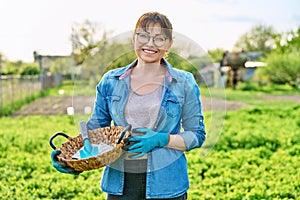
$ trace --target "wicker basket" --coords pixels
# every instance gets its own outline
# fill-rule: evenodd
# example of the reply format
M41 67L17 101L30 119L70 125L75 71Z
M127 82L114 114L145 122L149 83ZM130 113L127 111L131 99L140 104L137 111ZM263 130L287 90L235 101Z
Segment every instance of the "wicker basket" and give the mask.
M112 127L106 127L88 131L89 133L90 142L93 144L99 144L102 142L111 146L113 146L113 149L102 154L95 156L90 157L83 159L73 159L72 157L77 151L83 147L83 142L81 134L73 138L65 134L60 132L53 135L50 139L50 144L53 149L59 149L62 153L57 156L59 162L64 162L70 167L78 171L86 171L100 168L106 166L106 165L115 161L120 157L123 151L122 148L125 145L122 139L118 145L117 143L120 138L121 134L125 127L121 126L114 126ZM60 148L55 147L52 142L56 136L61 135L69 139L68 141L62 144ZM122 138L130 137L130 132L126 131Z

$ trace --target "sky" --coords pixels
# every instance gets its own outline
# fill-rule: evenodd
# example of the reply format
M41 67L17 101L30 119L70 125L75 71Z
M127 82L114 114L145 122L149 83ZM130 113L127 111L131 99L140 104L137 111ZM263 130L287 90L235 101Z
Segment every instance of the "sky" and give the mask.
M33 50L44 55L69 55L71 51L71 43L70 38L72 25L82 23L87 20L102 27L108 31L112 31L112 37L133 30L136 22L143 13L151 11L157 11L166 15L170 20L173 25L173 30L189 38L206 50L220 48L231 50L238 39L241 35L247 32L256 25L260 24L273 27L278 32L283 32L297 29L300 25L300 0L160 0L105 0L4 0L0 0L0 53L4 55L8 60L14 61L21 60L25 62L33 62Z

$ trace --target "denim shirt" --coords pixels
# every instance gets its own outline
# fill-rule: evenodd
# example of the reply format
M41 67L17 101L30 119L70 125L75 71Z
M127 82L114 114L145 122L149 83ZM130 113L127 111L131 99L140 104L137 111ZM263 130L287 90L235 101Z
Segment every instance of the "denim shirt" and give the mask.
M201 147L206 138L200 98L200 90L192 74L188 72L173 68L166 60L162 59L162 63L166 66L167 71L164 82L161 105L154 127L154 131L180 135L184 140L187 151L196 148ZM170 198L179 196L185 193L189 187L187 164L186 158L183 151L167 148L157 148L148 153L146 188L146 198ZM97 90L93 113L88 122L88 129L95 129L101 127L110 126L113 120L114 125L125 126L127 125L124 115L124 107L127 101L130 84L130 71L137 64L137 60L128 66L112 70L106 73L102 78L96 88ZM105 167L102 177L101 184L101 190L110 194L121 195L123 191L124 181L124 154L115 162Z

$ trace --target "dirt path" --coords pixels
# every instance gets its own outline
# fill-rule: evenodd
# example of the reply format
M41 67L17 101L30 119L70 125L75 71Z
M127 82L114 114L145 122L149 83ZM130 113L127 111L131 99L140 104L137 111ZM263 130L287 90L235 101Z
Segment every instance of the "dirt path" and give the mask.
M19 110L14 113L13 112L13 116L24 115L22 116L33 115L48 115L67 114L67 111L68 107L74 107L75 113L84 113L84 111L86 107L90 107L92 108L94 100L94 97L90 96L80 96L76 97L68 96L48 96L50 97L46 97L40 98L31 103L24 106Z
M27 105L23 106L20 110L15 112L12 116L16 116L23 115L21 116L34 115L48 115L67 114L67 107L73 107L75 114L80 114L84 113L93 108L94 98L93 96L79 96L73 97L69 96L65 97L61 96L50 96L48 97L44 97L37 100ZM203 111L214 110L234 110L239 109L244 107L248 107L248 105L240 102L230 101L225 101L220 99L216 99L205 97L201 97L203 107Z
M267 99L275 100L279 100L279 101L283 100L288 101L295 102L300 104L300 95L264 95L263 97Z
M67 107L73 107L75 114L80 114L88 112L93 108L94 98L93 96L74 96L76 97L68 96L51 96L47 97L41 98L29 104L24 106L18 111L13 114L13 116L17 116L22 115L22 116L33 115L48 115L67 114ZM203 109L203 111L216 110L237 110L243 108L250 107L247 104L235 101L227 101L219 99L211 98L202 96L201 98ZM293 101L300 104L300 95L264 95L263 98L282 101L281 100Z

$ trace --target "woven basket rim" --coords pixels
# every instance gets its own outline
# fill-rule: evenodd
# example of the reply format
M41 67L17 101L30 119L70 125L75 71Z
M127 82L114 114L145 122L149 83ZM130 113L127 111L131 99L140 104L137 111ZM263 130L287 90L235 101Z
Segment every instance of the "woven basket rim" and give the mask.
M118 144L114 143L115 146L110 150L103 153L103 154L92 156L87 158L79 159L73 159L70 155L67 159L66 157L65 159L66 155L62 154L68 150L67 154L68 153L78 151L83 145L81 134L78 135L74 137L69 137L67 142L63 143L60 148L57 148L63 152L61 154L57 156L59 161L65 163L70 167L76 170L81 171L85 171L100 168L109 164L113 162L121 156L123 152L122 147L126 144L122 141ZM120 134L125 127L123 126L113 126L109 127L105 127L92 130L89 130L90 135L91 133L96 134L97 132L101 133L104 131L116 131L114 132L115 134L118 130L118 134L111 135L110 139L111 138L114 139L114 140L120 136ZM126 138L130 136L130 132L128 130L123 137ZM93 144L96 144L94 143L90 142ZM107 144L110 145L112 144Z

